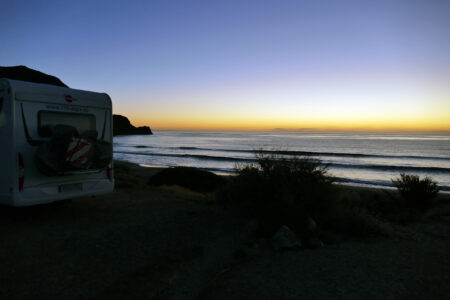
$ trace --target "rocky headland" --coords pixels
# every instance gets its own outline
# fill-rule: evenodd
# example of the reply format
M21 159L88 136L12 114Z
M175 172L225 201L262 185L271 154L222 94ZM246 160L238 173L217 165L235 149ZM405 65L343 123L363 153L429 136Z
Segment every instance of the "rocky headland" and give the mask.
M114 136L121 135L149 135L153 134L150 128L151 127L146 126L136 127L131 124L127 117L120 115L113 115L113 134Z

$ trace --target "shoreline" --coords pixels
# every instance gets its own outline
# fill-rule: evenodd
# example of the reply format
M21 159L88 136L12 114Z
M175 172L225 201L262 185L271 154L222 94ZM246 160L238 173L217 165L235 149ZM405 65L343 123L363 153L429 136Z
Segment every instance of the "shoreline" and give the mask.
M397 192L397 190L394 186L376 185L367 184L361 183L337 182L336 184L344 188L353 188L365 190L371 190L391 192ZM150 174L155 174L165 169L172 168L174 167L166 166L150 165L134 163L133 162L118 160L114 160L115 164L117 162L133 166L134 169L139 168L151 170ZM228 177L229 176L236 176L236 174L219 172L214 172L207 168L198 168L199 169L207 171L216 174L216 175ZM450 198L450 190L440 190L439 196L444 196ZM192 168L196 168L198 167L194 167Z
M212 134L205 132L174 131L161 133L150 138L119 137L115 141L114 158L148 165L167 166L190 166L213 172L219 175L233 174L236 165L257 163L257 155L280 157L308 157L319 162L328 168L329 173L344 185L386 189L393 188L391 179L398 178L401 173L431 177L440 185L442 193L450 193L450 157L447 150L450 140L445 137L422 136L414 137L400 135L395 137L362 134L354 135L345 134L337 136L331 135L299 135L287 136L280 133L261 134L255 133L234 133Z

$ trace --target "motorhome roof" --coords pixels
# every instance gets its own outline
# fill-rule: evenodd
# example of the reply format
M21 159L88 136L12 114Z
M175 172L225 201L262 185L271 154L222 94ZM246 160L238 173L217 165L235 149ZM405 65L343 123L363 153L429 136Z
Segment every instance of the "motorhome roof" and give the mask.
M10 88L14 91L16 99L27 101L37 101L48 102L63 103L75 105L102 107L106 107L111 108L112 105L110 97L105 93L100 93L62 87L58 86L21 81L20 81L5 78L1 79L7 81Z

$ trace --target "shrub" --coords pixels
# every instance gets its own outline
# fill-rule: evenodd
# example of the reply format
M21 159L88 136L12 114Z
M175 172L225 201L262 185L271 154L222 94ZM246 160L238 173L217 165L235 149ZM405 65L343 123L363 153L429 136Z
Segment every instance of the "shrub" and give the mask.
M431 177L426 177L422 179L417 175L410 175L401 173L399 178L396 178L391 180L393 184L398 190L401 196L406 203L411 207L419 210L424 211L428 210L431 206L433 201L436 197L440 189L435 181Z
M211 172L191 167L175 167L173 168L168 168L151 177L148 182L150 185L154 185L158 186L163 185L177 185L186 188L190 189L193 191L205 193L208 192L212 192L224 185L227 180Z
M371 208L366 206L368 202L353 196L348 199L341 194L341 187L335 184L335 178L328 172L328 167L319 160L304 156L285 156L266 151L259 151L255 153L256 163L236 166L237 177L231 178L231 182L221 195L234 208L248 216L259 221L259 235L266 237L272 236L282 225L286 225L296 232L301 238L308 238L312 236L323 238L328 233L333 236L332 232L349 236L360 237L379 235L389 235L389 225L378 218L376 213L372 213ZM317 222L318 229L311 231L311 218Z
M225 193L227 198L233 206L238 208L246 214L256 218L260 221L262 234L270 235L282 225L286 225L301 234L305 234L309 216L328 207L331 199L337 197L336 188L333 184L335 180L328 172L328 168L318 160L309 157L289 156L274 154L269 154L265 151L259 151L255 153L257 163L236 166L237 175L232 181Z

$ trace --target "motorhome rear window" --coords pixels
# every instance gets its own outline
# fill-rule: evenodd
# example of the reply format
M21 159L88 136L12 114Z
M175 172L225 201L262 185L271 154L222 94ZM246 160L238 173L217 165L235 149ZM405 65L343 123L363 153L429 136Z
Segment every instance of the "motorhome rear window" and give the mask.
M76 128L79 134L89 130L96 130L96 120L95 115L91 114L84 114L72 113L49 111L39 111L38 116L38 132L41 137L50 137L52 133L52 128L57 125L68 125L72 126Z

